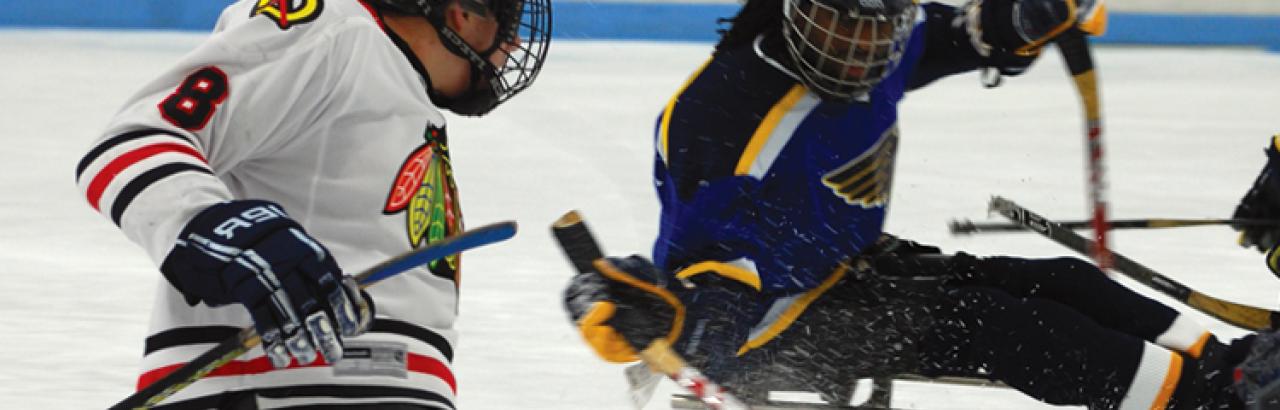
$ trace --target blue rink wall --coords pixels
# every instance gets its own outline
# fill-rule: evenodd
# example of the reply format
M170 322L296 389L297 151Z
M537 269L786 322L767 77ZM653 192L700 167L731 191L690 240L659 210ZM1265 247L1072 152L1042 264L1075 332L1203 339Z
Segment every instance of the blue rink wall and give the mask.
M559 1L554 3L554 35L559 39L642 40L710 42L716 39L716 18L731 16L739 7L733 3L677 3ZM210 30L227 0L0 0L0 27L43 27L117 29ZM1111 11L1107 34L1096 39L1099 43L1163 45L1257 46L1280 52L1280 15L1268 14L1242 15L1218 14L1170 14L1133 11Z

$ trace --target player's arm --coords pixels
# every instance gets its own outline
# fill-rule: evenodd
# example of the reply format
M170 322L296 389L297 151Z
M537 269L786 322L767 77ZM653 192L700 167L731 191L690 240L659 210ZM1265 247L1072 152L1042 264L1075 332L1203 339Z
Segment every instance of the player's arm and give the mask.
M1250 219L1280 219L1280 133L1273 137L1265 151L1268 160L1256 178L1252 186L1243 197L1234 211L1233 218ZM1254 225L1241 225L1232 227L1240 232L1238 243L1244 247L1255 247L1258 251L1267 253L1267 263L1271 270L1280 274L1280 252L1277 248L1280 244L1280 230L1270 226Z
M256 160L294 135L266 131L287 129L286 119L306 117L305 99L289 92L297 83L315 80L297 72L326 73L324 50L299 47L274 59L237 55L224 42L236 34L223 32L196 50L173 68L150 83L120 110L107 132L93 144L75 169L77 182L88 203L149 252L170 284L193 306L201 302L211 306L239 304L248 310L275 366L287 365L293 357L306 364L322 355L332 361L341 357L341 337L360 334L370 321L371 306L335 262L331 254L275 202L235 197L220 177L234 172L242 164Z
M922 6L926 19L924 52L909 82L910 89L919 88L939 78L984 67L995 69L1004 75L1016 75L1021 73L1033 62L1045 45L1077 23L1076 0L971 0L959 8L937 3L928 3Z

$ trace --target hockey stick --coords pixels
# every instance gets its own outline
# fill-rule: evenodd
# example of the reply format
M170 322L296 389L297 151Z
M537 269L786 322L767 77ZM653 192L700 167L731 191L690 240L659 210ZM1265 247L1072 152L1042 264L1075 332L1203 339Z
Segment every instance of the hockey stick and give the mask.
M1280 321L1280 312L1241 304L1216 298L1203 294L1115 252L1109 251L1113 259L1115 270L1145 285L1226 323L1252 331L1275 329ZM989 204L989 211L993 211L1081 254L1087 254L1096 244L1071 230L1026 209L1007 199L997 196L992 198Z
M1088 197L1092 210L1092 225L1094 232L1094 246L1089 253L1102 268L1110 267L1112 263L1108 248L1107 233L1109 229L1107 218L1107 185L1105 177L1105 166L1103 160L1101 108L1097 77L1086 33L1074 27L1060 35L1057 44L1081 98L1085 116L1086 136L1087 174Z
M656 339L637 354L653 371L662 373L682 387L694 394L706 407L715 410L725 410L750 409L746 405L723 388L684 361L664 339ZM553 223L552 232L571 263L580 275L604 269L615 269L604 257L603 252L577 211L570 211Z
M1111 229L1156 229L1215 225L1262 226L1280 227L1280 220L1258 219L1202 219L1153 218L1149 219L1136 219L1114 220L1106 222ZM1026 231L1026 228L1018 224L995 222L976 222L967 219L963 220L952 220L949 224L950 234L970 234L984 232ZM1063 221L1057 223L1066 229L1080 229L1092 227L1093 221Z
M261 340L254 327L246 327L236 336L225 340L180 368L120 401L109 409L150 408L260 344ZM355 276L362 289L411 269L460 252L509 239L516 233L516 222L508 221L488 225L466 231L416 250L401 255L370 268Z

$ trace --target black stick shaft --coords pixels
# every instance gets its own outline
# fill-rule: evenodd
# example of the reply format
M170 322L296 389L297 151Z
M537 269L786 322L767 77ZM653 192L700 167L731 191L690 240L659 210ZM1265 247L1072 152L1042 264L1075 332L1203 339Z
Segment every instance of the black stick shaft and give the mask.
M1156 229L1200 226L1223 225L1246 226L1267 226L1280 227L1280 220L1258 219L1192 219L1170 218L1151 218L1149 219L1135 219L1113 220L1107 222L1111 229ZM1013 223L993 222L974 222L970 220L954 220L948 225L952 234L968 234L978 232L1025 231L1028 229L1021 225ZM1078 221L1058 221L1058 225L1068 229L1081 229L1092 228L1093 221Z
M1262 330L1273 329L1280 320L1280 312L1245 305L1208 296L1113 251L1108 250L1114 264L1114 269L1128 277L1226 323L1248 330ZM991 210L1081 254L1088 254L1097 245L1092 241L1005 198L993 197L989 206Z
M604 257L603 252L599 245L577 211L571 211L563 216L553 224L552 229L553 234L564 252L577 272L582 273L591 272L596 269L591 265L593 261Z

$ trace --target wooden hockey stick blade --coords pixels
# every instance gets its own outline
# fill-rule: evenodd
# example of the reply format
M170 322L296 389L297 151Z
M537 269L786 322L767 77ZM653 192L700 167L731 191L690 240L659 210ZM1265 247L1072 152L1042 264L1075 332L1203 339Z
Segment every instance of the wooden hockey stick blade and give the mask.
M1132 219L1112 220L1108 221L1109 229L1156 229L1203 226L1222 225L1251 226L1280 226L1280 220L1254 219L1191 219L1169 218L1152 218L1148 219ZM952 220L948 225L950 233L959 235L988 232L1019 232L1028 231L1027 227L1014 223L992 222L975 222L968 219L962 220ZM1061 221L1056 223L1067 229L1084 229L1092 227L1093 221Z
M1280 320L1280 312L1265 309L1223 300L1201 293L1132 260L1122 255L1109 250L1114 264L1112 268L1128 277L1226 323L1245 329L1254 331L1275 329ZM1088 255L1093 246L1094 242L1005 198L996 196L991 199L989 209L1079 253Z
M705 407L715 410L745 410L750 408L726 390L686 363L664 339L656 339L637 354L651 369L663 374L699 398ZM597 272L597 266L608 266L602 250L581 216L577 211L569 211L552 224L552 232L566 256L579 274Z
M262 343L254 327L246 327L236 336L225 340L176 370L115 404L110 409L150 408ZM514 221L505 221L466 231L416 250L411 251L367 269L354 276L363 288L408 270L463 251L506 240L514 236L518 227Z

